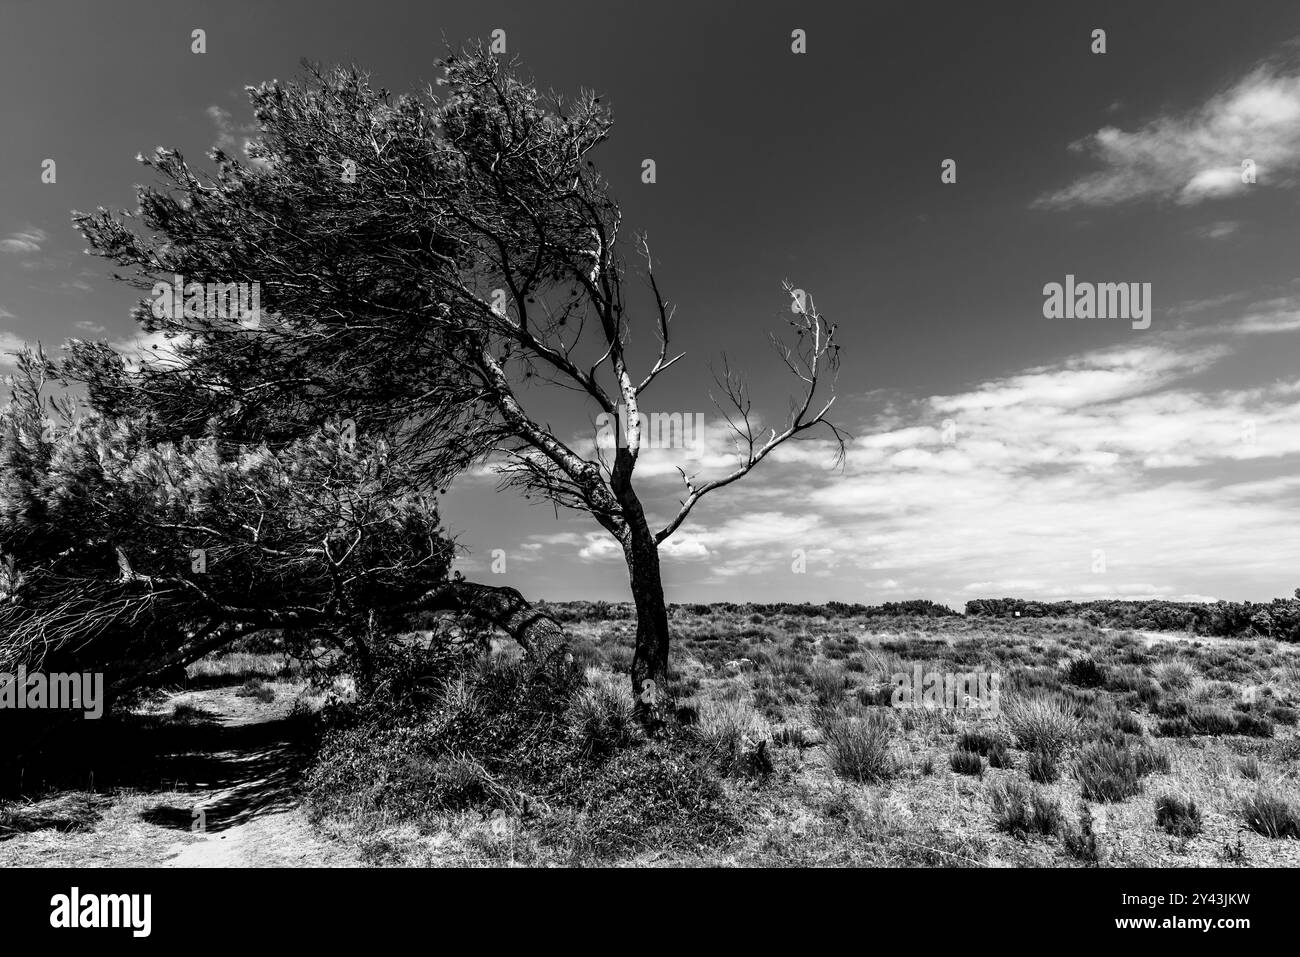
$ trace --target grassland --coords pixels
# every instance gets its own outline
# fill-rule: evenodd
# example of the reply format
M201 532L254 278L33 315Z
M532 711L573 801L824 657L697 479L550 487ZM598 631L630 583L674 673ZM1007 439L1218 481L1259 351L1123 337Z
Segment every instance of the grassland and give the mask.
M634 622L622 618L580 619L566 623L586 684L547 724L550 740L572 742L572 757L596 766L578 809L547 816L483 772L488 765L468 752L425 762L416 749L398 752L375 787L406 802L342 799L310 800L312 839L337 850L336 859L383 865L632 865L1042 867L1077 866L1300 866L1300 646L1272 642L1102 630L1072 619L997 620L970 618L860 618L675 608L672 692L678 706L673 748L690 759L679 768L631 723L627 674L632 658ZM272 656L243 654L202 662L190 670L196 686L229 685L252 708L273 678L276 702L300 699L299 711L320 707L321 693ZM893 707L893 675L992 672L1001 680L996 710ZM172 726L202 721L212 688L157 705ZM439 714L473 707L476 690L460 683L441 690ZM693 789L642 793L688 765ZM495 642L487 668L507 668L519 649ZM444 800L449 781L477 797L453 807ZM22 864L21 841L0 842L0 859ZM133 791L117 805L151 807L149 797ZM595 819L608 837L613 820L619 841L592 841ZM80 841L123 817L112 809ZM359 754L363 766L383 755ZM657 754L652 774L642 759Z
M1295 729L1300 692L1300 647L1273 643L1103 631L1075 620L868 619L676 609L672 623L675 635L673 692L688 735L721 778L740 825L734 835L705 847L632 846L618 854L597 854L506 814L452 813L433 826L334 821L338 836L363 842L363 856L389 863L567 864L584 862L705 865L1101 866L1300 866L1300 740ZM893 708L891 677L920 665L925 672L996 672L1002 678L998 713ZM575 655L614 713L625 713L635 623L609 619L569 621Z

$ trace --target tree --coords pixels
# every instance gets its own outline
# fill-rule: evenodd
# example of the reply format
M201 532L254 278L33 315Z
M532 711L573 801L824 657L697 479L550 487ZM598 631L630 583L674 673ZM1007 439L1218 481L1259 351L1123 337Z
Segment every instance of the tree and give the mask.
M252 630L267 628L313 629L356 653L365 680L372 636L392 630L406 611L429 608L469 613L496 621L516 635L545 672L562 664L558 624L545 622L508 591L447 579L453 545L441 532L436 508L389 455L385 440L351 436L335 422L273 451L267 444L229 448L209 437L158 442L148 421L79 413L71 400L42 402L48 362L31 352L21 355L11 400L0 412L0 671L105 672L111 698L151 682Z
M135 233L126 214L78 214L76 220L93 250L135 270L129 280L154 292L175 275L199 282L260 282L261 306L258 316L176 315L143 307L137 313L144 329L170 338L172 361L127 370L100 346L76 342L64 373L86 382L94 401L119 413L152 413L166 430L189 434L215 426L234 439L283 441L314 427L327 415L351 417L368 434L384 435L411 468L445 476L481 456L496 456L506 486L588 514L618 541L626 561L638 619L632 686L643 706L668 673L669 630L657 550L705 496L742 478L781 444L824 426L842 454L843 434L828 422L839 359L834 329L794 287L789 342L773 339L800 392L782 425L761 432L744 379L724 365L718 401L739 442L735 469L710 480L682 473L684 490L676 513L653 525L635 488L643 395L683 357L670 352L672 309L662 294L644 236L633 244L646 284L644 314L631 303L621 212L588 155L610 134L612 117L591 92L570 101L544 94L480 46L441 60L443 90L396 97L372 88L359 70L309 68L302 82L264 84L249 91L260 133L249 149L249 165L215 150L216 176L204 177L174 151L161 150L143 162L163 178L164 191L141 188L138 216L154 236ZM540 382L576 391L591 410L617 418L622 438L612 456L583 457L533 413L524 386ZM635 314L658 334L657 356L638 374L628 347Z

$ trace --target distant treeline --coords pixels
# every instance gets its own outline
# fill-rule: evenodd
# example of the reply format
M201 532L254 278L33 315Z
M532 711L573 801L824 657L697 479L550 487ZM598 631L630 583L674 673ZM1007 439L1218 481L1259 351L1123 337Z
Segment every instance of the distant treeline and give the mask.
M1284 641L1300 641L1300 588L1294 598L1279 598L1267 603L1239 602L1189 603L1158 600L1150 601L1111 600L1043 602L1012 598L970 600L965 604L966 616L1003 617L1074 617L1099 626L1140 630L1174 630L1206 635L1233 637L1266 637Z
M837 618L916 616L927 617L960 617L960 613L944 605L926 599L917 599L873 605L832 601L824 604L782 602L778 603L744 603L722 602L710 604L670 604L669 615L704 615L713 614L773 616L777 615ZM635 608L630 602L570 601L558 603L540 602L558 621L635 619Z
M965 615L970 617L1027 618L1055 617L1074 618L1102 627L1158 631L1182 631L1224 637L1264 637L1300 643L1300 588L1294 598L1277 598L1268 603L1238 602L1189 603L1158 600L1109 600L1045 602L1015 598L977 599L966 602ZM723 615L772 617L777 615L832 618L895 617L958 617L962 614L944 605L923 598L875 605L832 601L824 604L802 603L753 603L673 604L668 607L671 616ZM630 602L573 601L556 603L540 602L560 622L614 620L635 620L635 608Z

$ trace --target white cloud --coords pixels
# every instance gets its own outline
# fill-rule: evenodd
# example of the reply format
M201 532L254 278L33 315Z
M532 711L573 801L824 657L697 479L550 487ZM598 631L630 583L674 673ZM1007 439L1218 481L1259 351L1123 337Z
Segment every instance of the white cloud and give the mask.
M1195 233L1201 238L1213 240L1224 239L1234 234L1240 229L1241 223L1237 221L1227 220L1221 220L1198 228Z
M231 113L217 105L210 105L205 112L216 128L217 136L215 146L231 157L240 158L255 166L265 166L265 160L253 160L248 157L249 137L260 130L256 125L239 124L234 121Z
M0 367L7 375L16 369L14 353L20 351L28 345L26 341L15 334L5 331L0 331Z
M13 254L32 254L39 253L48 236L43 230L34 228L13 233L0 241L0 251Z
M1300 74L1284 71L1272 65L1262 65L1197 108L1184 114L1160 116L1131 133L1108 126L1071 144L1071 150L1089 155L1103 167L1066 187L1037 198L1035 207L1062 209L1084 206L1104 206L1146 199L1172 200L1184 206L1236 195L1254 187L1243 182L1243 160L1253 160L1258 185L1294 185L1293 175L1300 166Z
M1241 590L1300 566L1300 538L1286 534L1300 516L1300 375L1260 385L1207 387L1205 372L1218 382L1230 342L1207 345L1201 333L1153 339L1148 345L1093 351L975 385L966 391L921 399L876 421L848 424L860 437L850 443L844 474L814 468L802 457L774 461L693 516L690 538L708 548L707 581L723 585L748 576L800 588L789 567L792 548L806 551L808 581L832 571L861 595L884 592L960 602L977 595L1012 594L1045 598L1176 597L1221 591L1242 598ZM1096 553L1104 555L1104 572L1094 572Z

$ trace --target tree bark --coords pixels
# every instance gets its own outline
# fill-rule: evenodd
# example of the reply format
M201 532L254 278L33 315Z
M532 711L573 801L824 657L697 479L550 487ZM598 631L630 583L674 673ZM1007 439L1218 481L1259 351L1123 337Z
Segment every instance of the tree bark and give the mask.
M636 646L632 666L632 684L638 712L643 722L652 725L661 723L667 702L667 689L670 637L657 545L638 504L629 521L628 535L624 547L631 589L637 614Z
M559 623L546 612L529 604L517 589L505 586L493 586L457 579L438 586L408 605L404 609L451 610L467 613L493 624L502 629L522 646L530 662L539 670L553 675L567 665L568 639Z

